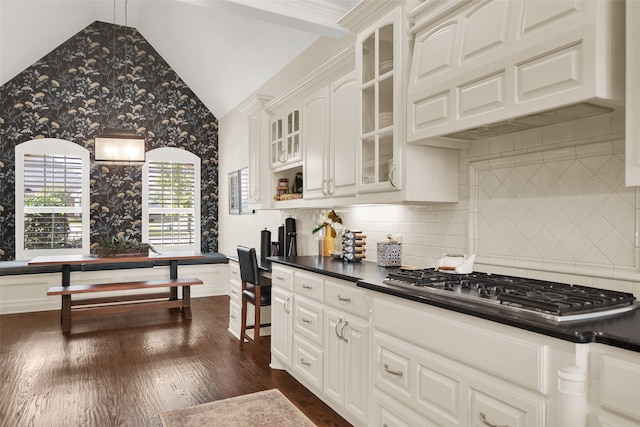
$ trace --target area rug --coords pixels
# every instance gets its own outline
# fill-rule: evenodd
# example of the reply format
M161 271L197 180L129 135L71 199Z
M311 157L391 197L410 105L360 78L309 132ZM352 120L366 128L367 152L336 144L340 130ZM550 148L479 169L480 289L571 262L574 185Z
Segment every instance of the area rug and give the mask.
M272 426L311 427L316 426L302 412L277 389L264 391L235 397L171 411L161 414L161 419L164 427L220 426Z

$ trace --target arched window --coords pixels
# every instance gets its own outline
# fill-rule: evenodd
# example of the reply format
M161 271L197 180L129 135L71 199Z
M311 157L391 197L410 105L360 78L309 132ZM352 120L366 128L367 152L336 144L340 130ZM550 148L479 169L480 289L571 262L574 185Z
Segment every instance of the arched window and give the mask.
M151 150L146 153L146 160L143 170L143 188L142 239L158 250L173 251L191 251L200 252L201 233L200 226L200 191L201 161L199 157L185 150L168 147Z
M22 143L15 147L16 169L16 259L25 260L44 255L81 254L89 254L90 240L89 202L90 198L89 185L90 153L84 147L69 141L59 139L45 138Z

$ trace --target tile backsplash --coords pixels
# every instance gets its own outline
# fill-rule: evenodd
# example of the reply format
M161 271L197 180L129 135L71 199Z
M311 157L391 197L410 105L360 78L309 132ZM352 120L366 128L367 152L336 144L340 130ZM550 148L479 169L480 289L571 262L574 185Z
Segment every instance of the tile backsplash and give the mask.
M367 259L376 262L376 243L389 234L402 236L403 248L402 264L432 268L443 253L477 253L476 270L567 282L633 292L640 298L640 276L637 269L638 244L636 240L637 214L637 188L624 186L624 114L614 113L511 134L472 143L467 150L460 152L460 202L451 204L358 206L336 209L347 228L362 229L367 235ZM299 254L317 255L317 239L310 231L327 210L310 209L282 211L283 219L290 215L297 219Z

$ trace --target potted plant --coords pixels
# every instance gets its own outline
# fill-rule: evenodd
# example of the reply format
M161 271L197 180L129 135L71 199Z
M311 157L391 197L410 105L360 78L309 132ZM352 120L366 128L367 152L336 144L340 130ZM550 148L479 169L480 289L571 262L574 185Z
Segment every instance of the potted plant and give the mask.
M158 253L148 244L140 242L137 239L127 235L119 234L117 236L105 239L99 244L95 250L95 254L100 257L112 257L135 256L148 256L150 250L151 252Z

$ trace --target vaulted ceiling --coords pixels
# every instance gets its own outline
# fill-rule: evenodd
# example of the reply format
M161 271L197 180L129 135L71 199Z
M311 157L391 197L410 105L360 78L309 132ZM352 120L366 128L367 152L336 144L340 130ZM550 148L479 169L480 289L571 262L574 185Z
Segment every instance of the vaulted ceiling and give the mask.
M359 1L356 0L92 0L0 0L0 85L5 83L82 29L96 20L135 27L163 57L213 113L219 119L261 86L293 59L321 36L339 38L347 33L334 22Z

